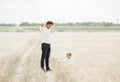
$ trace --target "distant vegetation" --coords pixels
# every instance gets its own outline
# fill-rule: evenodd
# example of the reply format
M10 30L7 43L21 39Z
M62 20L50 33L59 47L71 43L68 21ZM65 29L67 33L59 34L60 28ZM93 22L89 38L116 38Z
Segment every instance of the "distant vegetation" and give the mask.
M118 24L107 22L83 22L79 23L81 22L77 22L75 23L55 23L54 26L102 26L106 27L113 26L120 26L120 24ZM17 26L19 26L21 27L24 26L28 26L26 27L31 26L38 26L41 24L39 23L32 23L26 22L22 22L22 23ZM8 24L4 23L1 23L0 26L8 26L11 27L16 26L18 25L16 24L12 23Z
M41 24L37 23L33 23L25 22L21 22L23 23L19 24L19 26L39 26Z
M17 24L13 23L8 24L4 23L0 23L0 26L4 26L13 27L17 26Z
M78 22L76 23L55 23L55 26L108 26L106 27L111 26L120 26L120 24L117 24L105 22L81 22L83 23Z
M54 32L66 32L64 31L71 32L85 32L83 31L87 32L90 32L103 31L107 32L110 31L120 32L120 24L111 23L105 22L81 22L83 23L78 22L76 23L56 23L54 24L54 28L51 30ZM7 24L5 23L1 23L0 26L0 32L34 32L39 31L40 23L35 23L23 22L18 25L14 23Z

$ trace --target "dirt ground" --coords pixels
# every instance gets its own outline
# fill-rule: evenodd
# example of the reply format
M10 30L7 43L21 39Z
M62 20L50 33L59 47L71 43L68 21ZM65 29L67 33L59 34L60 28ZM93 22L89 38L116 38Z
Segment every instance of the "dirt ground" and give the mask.
M0 33L0 62L0 82L120 82L120 33L118 32L89 32L91 33L85 32L78 32L74 33L70 32L54 32L52 35L52 42L51 47L52 49L50 59L50 65L53 71L51 72L43 73L45 72L41 71L39 63L40 63L41 50L40 47L40 33ZM71 67L67 66L66 63L59 63L59 61L65 59L66 55L65 54L69 52L71 52L74 60L73 63L74 65Z

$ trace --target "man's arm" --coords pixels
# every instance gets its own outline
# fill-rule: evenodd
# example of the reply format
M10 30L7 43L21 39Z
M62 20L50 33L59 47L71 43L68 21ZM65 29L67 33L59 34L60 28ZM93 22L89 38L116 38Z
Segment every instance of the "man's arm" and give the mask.
M45 24L43 23L40 24L40 29L38 30L42 31L42 28L45 27Z
M42 24L39 25L42 27L44 27L46 25L42 23Z

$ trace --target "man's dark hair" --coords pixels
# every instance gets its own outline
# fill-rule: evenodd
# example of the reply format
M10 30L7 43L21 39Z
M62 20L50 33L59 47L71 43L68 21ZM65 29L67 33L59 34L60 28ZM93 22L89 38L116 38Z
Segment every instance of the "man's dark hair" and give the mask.
M51 21L47 21L46 25L47 24L53 24L51 25L55 24Z

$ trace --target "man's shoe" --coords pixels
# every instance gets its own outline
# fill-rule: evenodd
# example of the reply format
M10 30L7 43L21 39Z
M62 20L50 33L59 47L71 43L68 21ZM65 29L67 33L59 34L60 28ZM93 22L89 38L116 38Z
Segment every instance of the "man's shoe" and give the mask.
M50 68L46 70L46 72L51 71L52 71Z
M45 69L43 68L40 69L45 72Z

